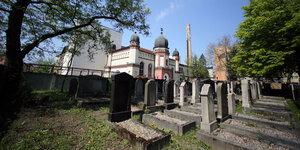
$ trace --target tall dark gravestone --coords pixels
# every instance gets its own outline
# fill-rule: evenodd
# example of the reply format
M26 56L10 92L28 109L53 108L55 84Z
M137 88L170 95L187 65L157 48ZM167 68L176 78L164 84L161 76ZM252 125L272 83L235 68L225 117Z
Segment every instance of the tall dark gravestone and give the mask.
M218 114L217 119L221 121L221 122L225 121L228 117L229 113L228 115L228 105L227 92L228 94L227 87L227 83L225 83L219 82L217 85L217 100L218 110Z
M108 120L112 122L118 122L126 120L130 118L131 118L131 113L130 98L131 96L129 90L130 92L130 83L133 78L132 76L126 73L121 73L112 76L112 87L110 105L110 111L108 115Z
M101 97L107 93L108 85L108 81L107 79L100 76L94 75L89 75L87 76L79 76L78 84L78 89L76 97L82 97L80 98L91 97Z
M174 84L174 80L169 80L171 81L167 81L165 84L164 89L164 103L173 103L174 101L174 86L173 88Z
M73 96L71 97L75 96L75 95L77 91L78 84L78 80L76 78L72 78L70 81L69 88L69 96Z
M186 92L187 96L191 96L192 94L192 83L190 82L186 82Z
M142 102L144 99L144 84L142 79L137 79L135 82L135 86L134 97L134 101L135 103Z

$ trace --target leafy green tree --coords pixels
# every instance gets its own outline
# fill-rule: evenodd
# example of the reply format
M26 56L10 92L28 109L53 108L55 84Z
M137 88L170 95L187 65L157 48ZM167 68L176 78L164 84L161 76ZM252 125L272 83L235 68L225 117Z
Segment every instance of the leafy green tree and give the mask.
M7 108L15 106L13 101L5 99L12 97L8 95L15 95L19 88L24 57L35 51L54 51L48 48L49 43L54 37L63 39L65 41L69 41L71 37L75 33L83 33L88 36L96 33L102 43L111 44L107 42L107 35L104 28L97 27L97 24L101 24L102 21L110 22L115 29L120 30L126 28L130 30L134 30L144 34L149 34L149 26L146 22L146 18L150 14L150 10L145 5L142 0L0 0L0 45L1 45L0 49L6 49L6 53L8 62L5 73L6 78L1 81L1 86L5 87L3 93L5 93L4 97L0 104L5 109L1 109L1 113L8 111ZM86 30L79 30L84 28Z
M205 67L206 60L204 56L203 54L200 56L203 56L198 59L197 55L194 55L192 58L192 65L190 71L191 76L195 77L199 79L209 78L209 74L206 65Z
M282 75L282 73L288 73L299 72L300 66L300 46L300 0L250 0L249 6L243 6L245 19L239 26L235 36L241 40L238 47L239 51L236 56L233 57L231 61L233 67L241 76L264 77L277 77Z
M48 73L52 72L54 68L51 67L54 67L55 63L54 58L48 58L45 60L39 60L37 63L41 66L39 66L36 68L34 68L33 72L40 73Z

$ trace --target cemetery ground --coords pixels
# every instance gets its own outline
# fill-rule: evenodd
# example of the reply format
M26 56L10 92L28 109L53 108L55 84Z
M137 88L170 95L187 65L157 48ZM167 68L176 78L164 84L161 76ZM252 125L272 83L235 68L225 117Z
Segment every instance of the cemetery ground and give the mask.
M47 91L34 91L31 100L27 102L18 114L17 113L18 119L13 120L8 130L4 135L0 143L0 149L133 149L130 143L115 132L113 127L107 124L107 115L109 111L109 105L80 108L73 102L68 100L67 92L62 93L54 90ZM200 129L199 127L194 130L188 132L182 136L180 136L171 131L164 131L171 134L171 139L169 145L165 146L164 149L212 149L203 142L197 139L197 133ZM133 119L140 119L137 114Z

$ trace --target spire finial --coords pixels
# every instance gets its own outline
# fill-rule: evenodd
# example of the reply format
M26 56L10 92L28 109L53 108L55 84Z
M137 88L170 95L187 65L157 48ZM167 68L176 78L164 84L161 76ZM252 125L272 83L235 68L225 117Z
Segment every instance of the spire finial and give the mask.
M161 28L161 34L163 34L163 28Z

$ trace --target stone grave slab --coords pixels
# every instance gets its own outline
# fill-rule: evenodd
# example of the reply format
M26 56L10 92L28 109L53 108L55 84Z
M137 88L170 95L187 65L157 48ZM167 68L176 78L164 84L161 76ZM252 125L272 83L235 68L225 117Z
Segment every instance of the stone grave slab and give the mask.
M189 121L195 121L196 123L196 125L200 126L200 125L202 118L200 114L191 113L191 112L182 111L178 109L173 109L171 110L164 110L164 114L165 114L170 117L175 118L182 120Z

